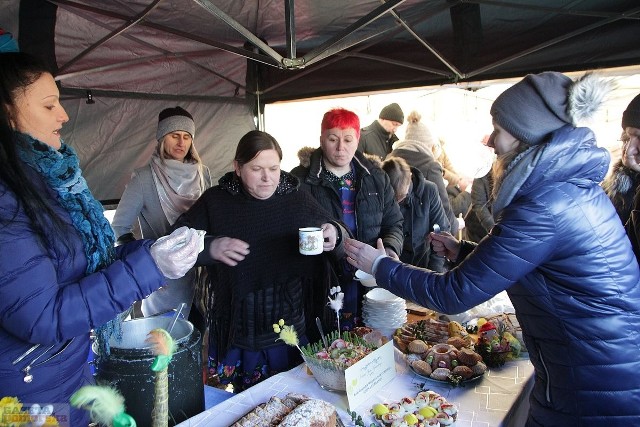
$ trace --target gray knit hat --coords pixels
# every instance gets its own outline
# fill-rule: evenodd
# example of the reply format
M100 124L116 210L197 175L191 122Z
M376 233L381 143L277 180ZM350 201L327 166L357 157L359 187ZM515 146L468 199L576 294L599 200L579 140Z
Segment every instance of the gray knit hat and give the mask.
M421 116L417 111L412 111L407 118L408 123L407 124L404 139L418 141L424 144L427 148L431 149L435 142L436 142L432 134L427 126L421 122Z
M397 122L404 123L404 113L400 107L397 103L393 103L386 106L380 111L379 118Z
M195 124L193 118L190 113L178 106L172 108L168 108L161 111L158 118L159 121L156 134L156 138L159 142L166 134L176 131L184 131L189 133L193 139L195 136Z
M640 93L630 102L623 114L621 123L623 129L629 127L640 128Z
M536 145L540 143L552 132L572 122L567 112L569 89L573 82L569 77L557 72L544 72L539 74L531 74L502 93L494 102L490 111L494 121L519 140L530 145Z

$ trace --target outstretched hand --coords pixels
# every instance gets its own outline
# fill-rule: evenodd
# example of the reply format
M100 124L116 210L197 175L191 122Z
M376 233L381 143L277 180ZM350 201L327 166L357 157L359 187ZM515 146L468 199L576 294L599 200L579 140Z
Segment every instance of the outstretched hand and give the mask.
M221 237L214 239L209 248L209 252L212 258L230 266L235 266L249 254L249 244L246 242L239 239L227 237Z
M367 244L354 239L347 238L345 242L345 250L347 257L347 262L357 268L367 273L372 274L373 264L376 259L381 256L386 256L387 254L383 245L382 239L377 239L377 249Z
M444 231L436 233L433 232L429 233L428 241L431 245L433 249L437 254L450 260L456 260L459 254L461 245L459 241L452 235L448 232Z

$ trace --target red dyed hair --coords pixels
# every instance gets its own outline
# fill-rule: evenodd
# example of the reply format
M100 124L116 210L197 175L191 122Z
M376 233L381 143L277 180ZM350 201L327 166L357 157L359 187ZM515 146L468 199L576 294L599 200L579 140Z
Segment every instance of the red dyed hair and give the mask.
M356 136L359 140L360 134L360 121L358 116L354 112L341 108L337 108L327 111L324 115L321 124L321 132L330 129L337 128L341 129L352 128L356 131Z

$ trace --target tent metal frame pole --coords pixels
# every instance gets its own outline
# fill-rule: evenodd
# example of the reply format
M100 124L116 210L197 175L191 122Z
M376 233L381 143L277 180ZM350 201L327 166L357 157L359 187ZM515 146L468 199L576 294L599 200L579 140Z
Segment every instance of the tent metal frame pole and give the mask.
M396 12L392 10L391 13L412 37L431 52L438 60L448 68L459 78L463 78L464 74L441 54L438 50L421 37L416 31L401 18L400 18Z
M188 55L182 56L183 60L194 67L199 68L219 78L228 82L233 85L246 91L247 89L243 84L239 83L224 75L191 60ZM88 21L111 32L112 28L85 11L81 11L73 9L69 9L64 6L60 6L72 13ZM122 32L121 36L127 39L153 50L155 50L161 53L167 57L175 55L172 52L165 50L131 35ZM55 78L60 81L70 77L85 74L84 72L62 73L62 75L59 69L56 73ZM91 73L93 69L88 69L86 73Z
M353 33L364 27L370 23L376 20L407 0L390 0L385 3L347 27L330 39L313 49L302 57L305 67L312 64L327 56L330 56L343 50L347 47L342 44L343 40Z
M199 5L225 22L229 26L235 30L265 53L267 55L279 63L283 63L283 57L266 43L216 6L208 0L192 0Z
M451 74L445 71L406 62L402 61L394 60L384 57L374 55L364 54L356 52L339 53L338 56L360 58L385 63L392 65L396 65L404 68L413 69L420 71L426 72L447 77L451 76Z
M483 5L519 9L535 11L541 11L567 15L603 18L610 18L631 19L635 20L640 19L640 16L630 16L637 14L635 13L624 12L623 14L617 13L598 12L592 11L575 11L562 8L558 8L539 6L531 4L518 4L510 2L494 0L462 0L461 3L473 3Z
M372 42L359 46L352 51L342 52L331 59L315 65L313 69L306 69L297 73L291 77L280 81L268 88L264 89L261 93L265 94L275 89L298 79L308 74L319 71L321 69L347 57L359 55L359 52L375 45L375 42ZM351 43L354 45L373 38L379 37L384 35L386 37L390 36L392 37L405 30L399 23L398 26L394 28L387 28L383 29L372 36L370 36L363 40L358 40ZM450 6L445 5L444 7L431 13L427 17L423 16L418 22L431 17L446 10L449 10ZM440 70L433 70L435 74L448 76L448 74ZM431 70L424 68L423 71L431 72ZM409 67L414 67L414 65L410 63ZM404 65L399 63L395 65L403 66Z
M58 72L62 73L68 69L79 60L103 44L123 33L130 28L134 26L146 16L159 4L161 0L156 0L148 6L139 14L133 18L126 24L121 26L93 44L59 68Z
M101 90L91 89L94 98L111 98L134 99L160 100L171 101L183 101L188 100L201 102L220 103L247 104L246 98L234 97L212 96L173 94L159 94L119 91ZM86 95L87 89L83 88L75 88L63 87L60 90L62 100L69 99L86 99Z
M191 34L186 32L162 25L142 20L138 25L150 28L190 40L198 42L224 51L268 65L280 68L281 64L276 60L265 55L258 54L223 43L218 42ZM67 0L45 0L57 6L64 6L84 10L101 15L126 21L132 18L122 14L93 7Z
M164 53L157 55L145 57L128 61L124 61L99 67L95 67L57 75L55 76L55 80L60 81L74 77L121 68L132 64L148 62L160 59L173 58L191 58L201 56L210 56L212 50L207 50L203 51L199 51L176 53ZM231 80L217 73L216 72L200 66L202 68L228 81L234 85L246 89L243 85Z
M467 74L467 77L472 77L482 73L493 68L498 67L507 63L525 56L529 54L553 45L574 37L587 32L620 20L624 18L622 14L617 15L603 20L555 38L544 43L537 45L501 60L475 70ZM635 8L628 11L624 12L624 16L637 14L640 13L640 8Z
M284 0L285 18L286 43L287 49L287 57L290 59L296 59L296 42L295 19L294 4L294 0Z

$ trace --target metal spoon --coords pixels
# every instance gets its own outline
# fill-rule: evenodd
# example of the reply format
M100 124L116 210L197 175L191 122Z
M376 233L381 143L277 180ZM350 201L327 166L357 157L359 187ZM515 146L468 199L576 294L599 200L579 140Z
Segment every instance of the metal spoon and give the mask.
M181 303L177 309L176 312L171 320L171 322L167 331L170 335L176 323L178 318L186 304L187 303Z

